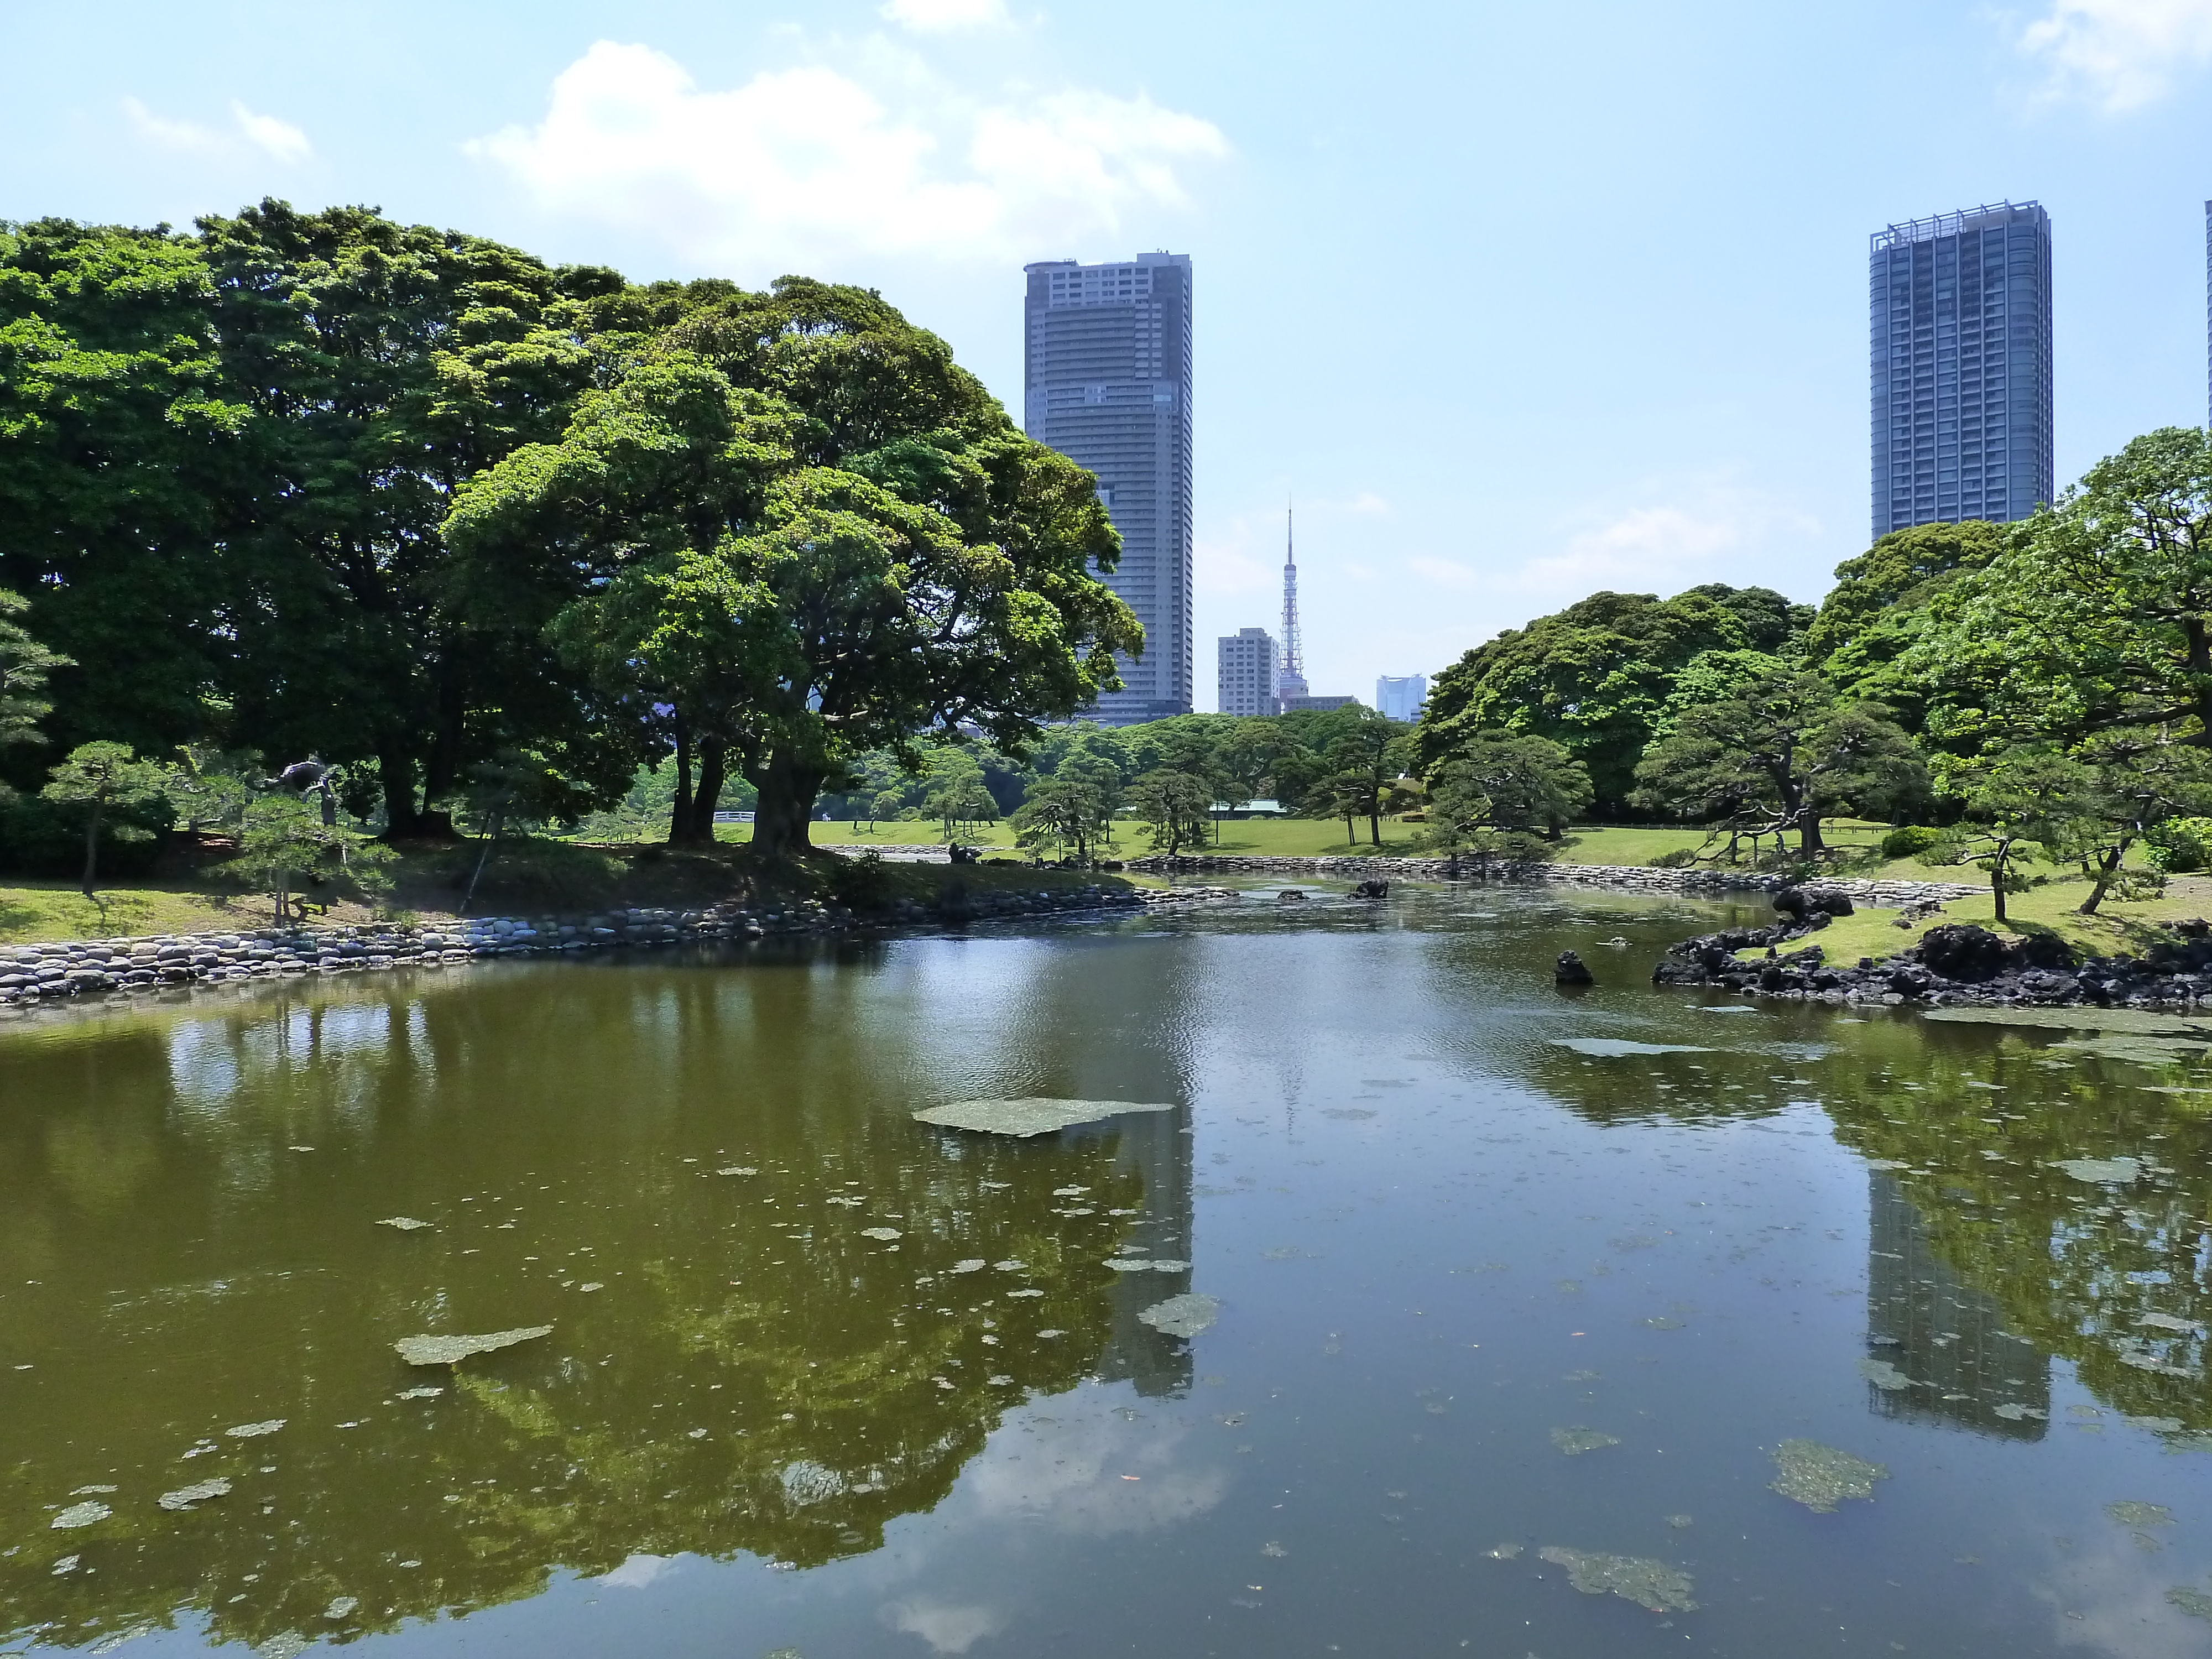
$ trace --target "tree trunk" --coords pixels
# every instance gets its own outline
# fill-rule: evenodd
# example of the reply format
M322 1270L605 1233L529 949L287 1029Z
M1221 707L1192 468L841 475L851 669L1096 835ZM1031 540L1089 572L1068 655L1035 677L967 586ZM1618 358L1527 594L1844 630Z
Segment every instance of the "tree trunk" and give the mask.
M1809 854L1825 850L1820 815L1816 807L1807 805L1801 818L1801 852Z
M95 889L98 836L103 813L104 802L97 795L88 801L85 844L85 856L81 890L88 900L94 896Z
M753 839L754 847L768 857L777 860L809 847L809 824L824 773L798 765L779 754L772 754L757 775L748 775L758 791Z
M2129 842L2122 840L2100 860L2092 878L2092 890L2078 908L2078 914L2087 915L2095 914L2127 851Z
M1379 850L1380 845L1380 836L1379 830L1380 814L1378 806L1370 805L1369 815L1370 826L1370 844Z
M414 763L397 739L386 739L378 744L378 765L387 823L384 839L393 842L416 838L422 833L423 824L416 803Z
M668 841L671 845L684 844L691 838L692 788L691 748L688 725L679 710L673 718L676 743L675 763L677 774Z
M1990 866L1994 919L2000 925L2008 923L2005 883L2005 877L2011 842L2008 839L1999 842Z
M726 778L726 748L718 741L707 741L699 745L696 788L690 792L690 800L680 807L684 832L680 837L672 830L671 844L711 845L714 839L714 811ZM688 788L690 773L687 757L684 771L678 775L679 796Z

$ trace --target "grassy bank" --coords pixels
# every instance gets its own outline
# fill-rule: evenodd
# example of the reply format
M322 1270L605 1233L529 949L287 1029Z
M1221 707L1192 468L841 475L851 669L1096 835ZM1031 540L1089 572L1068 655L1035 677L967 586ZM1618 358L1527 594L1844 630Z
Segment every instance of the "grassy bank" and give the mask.
M1850 966L1865 957L1878 962L1915 945L1934 927L1953 923L1978 925L2008 938L2055 934L2082 955L2136 954L2156 936L2164 923L2212 915L2212 877L2174 877L2161 896L2134 904L2106 901L2095 916L2081 916L2077 908L2089 891L2086 878L2069 875L2026 892L2008 896L2007 925L1995 922L1993 900L1987 895L1948 902L1939 913L1905 927L1897 927L1898 911L1868 908L1837 921L1804 943L1819 944L1830 963ZM1922 878L1948 874L1920 867ZM1746 957L1764 957L1764 948L1740 953ZM1971 871L1956 878L1974 879Z
M902 898L933 907L956 879L974 894L1127 883L1115 876L1010 866L886 862L869 875L870 891L855 885L842 855L825 852L784 866L768 868L746 844L680 851L658 846L596 847L541 841L509 845L486 866L467 910L474 915L584 914L614 907L698 907L734 902L763 904L798 898L839 898L862 910ZM272 920L268 897L187 878L104 888L91 902L69 883L0 883L0 944L268 927ZM395 914L431 923L455 917L481 849L459 846L404 850L392 872L392 886L374 908L361 896L332 895L318 924L358 923Z

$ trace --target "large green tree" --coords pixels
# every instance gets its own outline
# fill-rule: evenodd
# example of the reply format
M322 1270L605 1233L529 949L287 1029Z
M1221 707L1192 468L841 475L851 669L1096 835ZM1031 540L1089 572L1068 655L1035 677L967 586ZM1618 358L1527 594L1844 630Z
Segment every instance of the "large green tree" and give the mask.
M1822 851L1821 817L1838 809L1881 810L1900 799L1926 793L1926 769L1910 738L1875 706L1838 701L1833 688L1815 673L1785 667L1744 686L1732 696L1683 711L1670 734L1655 743L1637 769L1639 800L1647 806L1717 823L1753 815L1771 830L1796 829L1805 854Z
M21 625L73 665L52 663L50 739L65 750L91 740L123 741L152 751L199 736L222 720L221 696L236 647L228 636L223 539L229 504L252 487L243 446L251 415L224 386L214 284L199 246L162 228L137 230L51 219L0 227L0 583L31 602ZM29 783L44 768L27 758L16 778Z
M2094 731L2131 726L2171 726L2200 746L2212 746L2212 432L2167 428L2140 437L2096 465L2055 505L2018 528L2008 549L1936 596L1930 627L1904 659L1930 700L1929 732L1939 742L1970 753L1988 744L2073 740Z
M2008 532L1996 524L1971 521L1914 526L1882 536L1869 550L1836 567L1836 584L1824 599L1805 638L1805 657L1846 696L1879 702L1891 708L1908 729L1918 731L1923 717L1923 689L1917 677L1899 665L1929 629L1935 599L1966 574L1984 568L2005 549Z
M1702 653L1756 650L1779 657L1793 651L1807 617L1803 610L1769 589L1729 589L1716 583L1662 600L1654 595L1601 592L1475 647L1437 678L1419 725L1422 769L1431 771L1459 746L1482 733L1501 730L1534 733L1559 744L1588 768L1600 811L1620 811L1634 787L1634 771L1680 672Z
M968 727L1013 750L1117 683L1110 653L1142 649L1134 616L1093 574L1112 569L1119 548L1089 473L1019 434L981 385L954 363L946 347L870 292L786 278L767 295L732 293L679 320L580 404L558 441L526 446L462 489L446 531L471 564L527 573L524 608L552 612L552 635L645 740L674 747L680 776L674 838L704 839L700 804L732 766L759 790L754 842L773 855L805 845L814 801L863 753Z
M232 217L203 219L196 247L221 348L220 389L253 416L244 428L249 481L226 498L222 630L235 659L228 689L237 734L282 761L308 753L374 769L393 836L450 833L447 811L479 761L523 744L556 752L562 775L586 780L586 795L619 795L635 757L604 741L580 677L565 672L495 561L480 560L462 580L441 528L462 483L524 444L557 436L576 403L634 331L657 320L656 300L631 295L611 270L556 267L483 238L396 222L368 208L307 213L267 200Z

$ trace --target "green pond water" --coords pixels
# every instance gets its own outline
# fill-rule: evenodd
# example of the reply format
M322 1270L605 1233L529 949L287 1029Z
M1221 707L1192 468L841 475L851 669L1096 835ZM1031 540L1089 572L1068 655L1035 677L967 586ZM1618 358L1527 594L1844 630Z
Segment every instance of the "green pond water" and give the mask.
M1742 1006L1647 983L1664 944L1748 911L1571 890L1403 889L1376 905L1320 889L1301 907L1263 893L1191 913L830 945L625 956L213 989L165 1001L0 1018L0 1652L292 1653L343 1642L397 1656L1455 1655L2190 1655L2212 1650L2212 1066L2201 1047L1814 1006ZM967 1098L1092 1098L1173 1107L1018 1139L915 1123L914 1111ZM452 1364L409 1365L399 1341L551 1328ZM1594 964L1595 991L1555 991L1551 960L1572 947Z

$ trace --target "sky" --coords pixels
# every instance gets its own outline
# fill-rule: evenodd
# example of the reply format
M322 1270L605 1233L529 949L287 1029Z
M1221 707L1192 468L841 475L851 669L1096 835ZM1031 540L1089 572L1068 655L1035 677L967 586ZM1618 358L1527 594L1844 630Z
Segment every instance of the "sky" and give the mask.
M889 0L317 3L236 0L70 6L0 0L0 217L178 224L274 195L308 208L355 202L645 279L719 275L755 286L791 271L878 288L1020 410L1023 263L1171 249L1194 260L1197 707L1212 707L1212 637L1276 622L1285 501L1296 499L1309 681L1372 700L1376 675L1435 672L1490 635L1601 588L1670 593L1705 580L1766 584L1809 603L1868 539L1867 236L1888 223L1987 202L2040 200L2054 219L2057 465L2062 485L2143 430L2207 419L2206 199L2212 197L2212 0L2033 0L2016 9L1929 0L1821 3L1234 3Z

